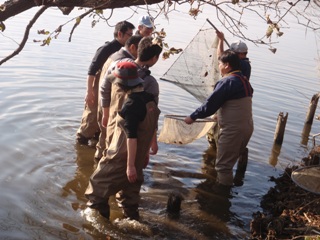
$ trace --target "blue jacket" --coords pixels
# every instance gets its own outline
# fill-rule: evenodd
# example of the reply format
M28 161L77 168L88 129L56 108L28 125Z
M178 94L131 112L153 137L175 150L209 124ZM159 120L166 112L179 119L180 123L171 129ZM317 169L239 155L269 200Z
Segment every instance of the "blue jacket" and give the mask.
M230 100L238 99L248 97L252 97L253 89L249 81L244 77L240 71L235 71L218 81L215 86L213 92L201 106L193 112L190 116L193 120L200 118L204 118L208 117L212 115L226 102Z

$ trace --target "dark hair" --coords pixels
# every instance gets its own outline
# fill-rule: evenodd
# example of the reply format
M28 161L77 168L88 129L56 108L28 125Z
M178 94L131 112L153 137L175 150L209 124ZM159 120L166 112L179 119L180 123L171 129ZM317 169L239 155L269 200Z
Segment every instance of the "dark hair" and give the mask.
M114 32L114 38L117 38L118 34L119 31L124 34L126 33L128 29L133 29L131 30L135 29L135 26L131 23L127 21L120 21L122 22L118 22L115 27Z
M125 46L128 47L133 44L137 47L135 48L138 48L138 45L142 38L142 36L138 35L134 35L132 36L126 41Z
M162 47L157 44L153 44L152 41L152 37L143 37L139 43L138 48L138 57L140 61L144 62L149 60L155 56L159 57L162 51Z
M223 63L228 63L231 68L231 71L240 70L240 59L237 53L231 50L226 50L219 56L218 60L222 62Z

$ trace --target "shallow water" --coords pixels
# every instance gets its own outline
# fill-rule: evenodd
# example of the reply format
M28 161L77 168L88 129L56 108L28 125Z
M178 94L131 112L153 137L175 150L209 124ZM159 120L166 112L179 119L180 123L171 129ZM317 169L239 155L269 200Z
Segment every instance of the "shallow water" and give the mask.
M24 50L17 56L0 67L1 76L0 87L0 120L1 157L0 190L0 239L104 239L108 236L113 239L244 239L250 235L249 226L252 214L260 209L259 204L262 197L274 183L268 181L270 176L278 176L287 165L298 163L306 156L312 144L303 140L302 132L306 115L311 97L318 92L320 83L319 76L319 51L316 45L316 38L310 32L306 37L303 28L295 25L286 31L277 47L277 53L273 54L265 47L257 47L249 42L249 55L253 68L251 80L254 90L253 106L255 129L249 145L249 160L244 185L234 189L234 197L227 202L200 190L206 180L189 177L181 177L181 172L202 173L212 170L210 151L207 141L203 138L185 146L159 144L159 153L152 158L145 172L145 183L142 190L141 212L142 218L141 224L119 221L111 224L85 208L86 200L83 195L90 176L95 166L93 159L94 148L75 144L75 134L80 122L84 102L86 70L96 49L106 40L111 39L112 31L101 23L94 29L90 29L90 21L84 21L74 34L72 43L67 42L69 30L66 26L58 39L54 39L49 47L40 47L31 41L42 37L32 33ZM185 115L190 113L201 104L189 94L171 83L159 81L161 92L160 101L161 115L159 123L161 128L164 114L178 114ZM159 25L167 30L168 40L172 46L185 47L205 22L206 15L200 16L196 20L177 12L168 23L163 17L158 20ZM167 198L170 191L180 191L184 198L180 217L176 219L169 219L165 212ZM273 153L273 139L279 111L289 114L283 143L279 153ZM42 17L33 29L47 28L52 30L67 19L55 10L50 10L47 15ZM29 12L21 16L10 19L11 25L7 22L7 35L13 37L21 36L21 29L33 13ZM175 56L165 61L160 60L151 72L158 78L174 63ZM0 47L0 58L4 57L17 46L1 34ZM122 216L112 200L112 220ZM319 132L319 122L315 121L310 132L312 134ZM125 9L119 15L115 14L114 22L121 20ZM253 31L260 29L253 26ZM131 20L136 22L137 17Z

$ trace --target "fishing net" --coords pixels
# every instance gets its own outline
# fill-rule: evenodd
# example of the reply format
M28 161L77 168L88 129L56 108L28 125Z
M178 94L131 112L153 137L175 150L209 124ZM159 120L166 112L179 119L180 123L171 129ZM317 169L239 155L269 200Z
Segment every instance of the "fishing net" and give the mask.
M304 167L296 170L292 172L291 177L293 181L294 182L300 187L308 191L313 193L320 194L320 166L311 166L307 167Z
M185 124L184 120L186 116L172 115L165 115L164 120L163 127L159 135L158 141L163 142L169 144L175 144L179 145L191 143L191 142L204 136L214 124L214 120L211 118L199 119L191 124Z
M203 103L213 91L214 86L220 77L218 66L217 53L218 38L217 37L214 29L210 28L211 29L201 29L191 41L185 49L164 75L160 79L174 84L187 91L199 101ZM173 144L187 144L205 135L212 127L215 122L211 119L200 119L190 125L187 124L183 121L186 116L169 115L165 115L164 120L163 127L160 133L159 140L161 142Z
M217 52L216 53L218 41L215 30L211 28L212 29L201 29L192 40L186 48L168 70L160 79L166 81L171 82L185 90L201 102L204 102L207 97L212 93L214 85L218 80L220 76L218 67Z

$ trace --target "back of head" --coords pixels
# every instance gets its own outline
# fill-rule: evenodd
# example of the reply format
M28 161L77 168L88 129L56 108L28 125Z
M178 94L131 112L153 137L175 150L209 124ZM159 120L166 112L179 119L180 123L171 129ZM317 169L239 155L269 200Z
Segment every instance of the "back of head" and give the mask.
M138 71L136 63L125 61L123 62L118 62L115 67L109 79L110 82L119 84L121 86L125 89L130 89L134 88L139 85L141 85L144 81L138 75Z
M139 44L139 43L143 37L139 35L135 35L131 36L126 42L125 45L127 48L131 46L130 45L134 44L136 47L137 49Z
M120 21L122 22L118 22L115 27L114 32L114 38L117 38L118 34L118 32L120 32L124 34L130 29L135 29L135 26L131 23L127 21Z
M231 68L231 72L232 71L240 70L240 59L237 53L231 50L226 50L219 56L218 60L222 62L223 63L228 63Z
M162 51L162 46L161 46L157 43L153 42L153 41L152 37L143 37L139 43L138 48L138 56L139 60L143 62L147 61L151 59L155 56L159 57Z
M246 53L248 52L248 48L246 44L240 40L233 42L230 46L230 50L231 50L237 53Z
M146 16L141 16L139 19L138 25L140 26L144 26L148 28L154 28L154 19L148 15L144 15Z

